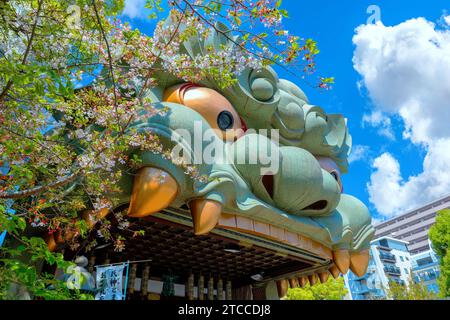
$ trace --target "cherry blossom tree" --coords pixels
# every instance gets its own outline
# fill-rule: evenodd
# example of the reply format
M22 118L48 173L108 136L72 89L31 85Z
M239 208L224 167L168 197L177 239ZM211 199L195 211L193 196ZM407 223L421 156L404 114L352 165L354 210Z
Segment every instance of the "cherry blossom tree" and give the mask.
M232 85L236 76L247 67L256 68L269 65L275 65L305 79L313 78L310 85L328 89L334 78L316 78L314 58L319 52L315 41L290 34L283 26L282 20L289 15L281 6L281 0L240 1L169 0L166 6L174 22L171 28L163 28L163 22L158 22L153 35L149 36L121 22L119 18L124 6L123 0L10 0L0 2L0 232L5 231L20 244L19 251L3 248L0 274L4 274L3 283L16 281L26 285L36 295L40 292L16 272L11 272L11 265L22 271L28 266L14 257L27 251L35 260L44 259L50 263L65 264L61 255L48 252L38 239L24 237L24 230L29 226L43 228L49 233L72 231L77 233L71 245L76 248L89 229L77 216L78 212L89 208L96 210L110 207L113 200L104 194L117 190L120 171L112 170L116 165L125 164L133 169L136 159L128 159L126 151L131 147L164 153L156 135L133 131L129 125L138 119L143 110L156 114L151 101L144 93L155 84L155 73L165 71L185 80L195 82L205 77L214 77L223 88ZM218 51L195 59L178 53L179 44L192 35L206 36L211 32L224 32L216 25L219 20L241 38L234 49ZM146 6L151 13L148 18L153 20L159 11L163 11L161 0L149 0ZM115 241L117 250L123 249L123 239L110 234L107 223L100 232ZM135 79L145 79L138 93L132 90ZM195 168L186 167L186 173L198 178ZM75 180L83 187L72 190L69 185ZM181 24L187 27L182 30L178 28ZM124 228L130 226L123 220Z

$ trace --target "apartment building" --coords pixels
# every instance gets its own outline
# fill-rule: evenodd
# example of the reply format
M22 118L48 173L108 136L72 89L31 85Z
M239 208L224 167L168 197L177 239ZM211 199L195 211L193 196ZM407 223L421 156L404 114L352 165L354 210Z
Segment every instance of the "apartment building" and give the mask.
M428 237L429 228L435 223L437 212L443 209L450 208L450 194L437 200L427 204L421 207L398 216L392 219L383 222L375 226L376 231L375 236L377 238L387 236L409 242L408 248L411 255L415 255L420 253L429 251L431 249Z
M440 264L439 259L432 249L421 253L420 253L411 257L412 265L412 271L414 278L415 282L421 282L427 287L428 291L437 293L439 290L437 282L440 272Z
M387 291L391 282L396 282L400 284L406 284L409 280L411 273L411 257L408 248L408 242L385 236L371 241L369 266L366 274L362 277L358 277L350 271L344 278L346 287L349 291L348 298L354 300L370 300L385 299L387 296Z

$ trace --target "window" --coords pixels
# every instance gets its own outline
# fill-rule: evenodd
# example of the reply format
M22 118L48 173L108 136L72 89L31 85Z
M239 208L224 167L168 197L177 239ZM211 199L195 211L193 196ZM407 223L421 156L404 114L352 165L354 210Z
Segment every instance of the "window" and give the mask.
M404 261L404 257L402 256L400 256L400 259L403 263Z
M417 264L418 266L422 266L433 263L433 261L431 257L424 257L426 258L419 259L417 260Z
M381 246L389 248L388 242L387 239L381 239L379 242Z
M407 269L408 268L404 268L404 271L407 276L409 273Z

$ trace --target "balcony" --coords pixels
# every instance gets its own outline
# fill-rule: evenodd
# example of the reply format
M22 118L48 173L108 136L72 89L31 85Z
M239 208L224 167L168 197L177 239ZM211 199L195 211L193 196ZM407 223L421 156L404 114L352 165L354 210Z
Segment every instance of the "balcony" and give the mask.
M396 258L394 254L384 252L380 252L379 255L380 259L384 261L396 262Z
M388 252L392 250L393 249L387 246L379 245L377 246L380 252L384 251Z
M405 285L405 282L403 280L395 278L390 278L388 279L392 282L394 282L401 285Z
M368 269L366 273L360 277L353 273L352 272L351 280L356 281L362 281L367 280L367 279L373 272L372 270L372 272Z
M417 263L413 263L413 270L414 272L418 272L420 270L437 266L439 266L439 261L431 261L428 263L426 263L419 265Z
M437 279L439 275L439 273L434 271L429 271L431 272L425 272L417 274L416 275L414 278L416 282L420 282L422 281L426 282L429 281L433 281Z
M401 272L400 268L392 266L385 266L384 269L385 272L389 274L398 275L402 274L401 273Z
M369 288L366 286L364 287L358 288L353 291L352 293L355 294L359 295L363 295L370 292Z

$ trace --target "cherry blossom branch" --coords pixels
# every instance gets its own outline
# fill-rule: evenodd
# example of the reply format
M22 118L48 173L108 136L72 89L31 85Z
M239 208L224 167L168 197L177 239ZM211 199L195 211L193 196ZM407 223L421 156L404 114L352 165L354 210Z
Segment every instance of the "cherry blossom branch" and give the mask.
M17 199L26 197L47 191L47 190L63 186L73 181L77 178L84 174L84 169L79 169L79 171L66 176L59 180L48 184L47 185L39 186L32 188L20 191L12 191L4 192L0 193L0 199ZM116 137L115 136L115 141L125 134L126 130L131 123L134 116L132 114L128 120L124 127L122 127L120 131ZM98 151L96 155L91 159L90 163L103 152L107 148L105 147Z
M118 124L119 122L119 116L117 113L117 101L116 86L113 68L112 61L112 57L110 49L108 40L106 35L100 18L98 12L95 2L95 0L92 1L92 2L96 17L98 23L100 28L101 33L106 45L107 50L110 73L113 86L114 102L115 110L117 118Z
M0 193L0 199L17 199L26 197L47 191L47 190L63 186L73 181L77 178L82 175L83 171L84 170L80 170L79 172L73 173L62 178L57 181L50 183L46 185L40 186L20 191L12 191L4 192Z
M234 44L249 54L261 59L270 61L282 68L288 73L298 78L298 74L277 61L273 59L270 59L266 57L261 54L254 52L248 49L240 43L237 42L225 32L219 29L199 12L199 11L195 9L193 5L189 3L190 2L186 0L182 0L192 11L195 14L203 21L217 32L225 37L226 39ZM175 1L175 5L180 9L180 7Z
M34 38L37 24L39 19L39 15L42 6L43 0L39 0L41 1L38 1L38 6L34 23L32 27L31 33L22 61L22 65L26 64L26 61L30 52ZM13 81L9 80L0 94L0 101L2 101L11 87L12 87Z

